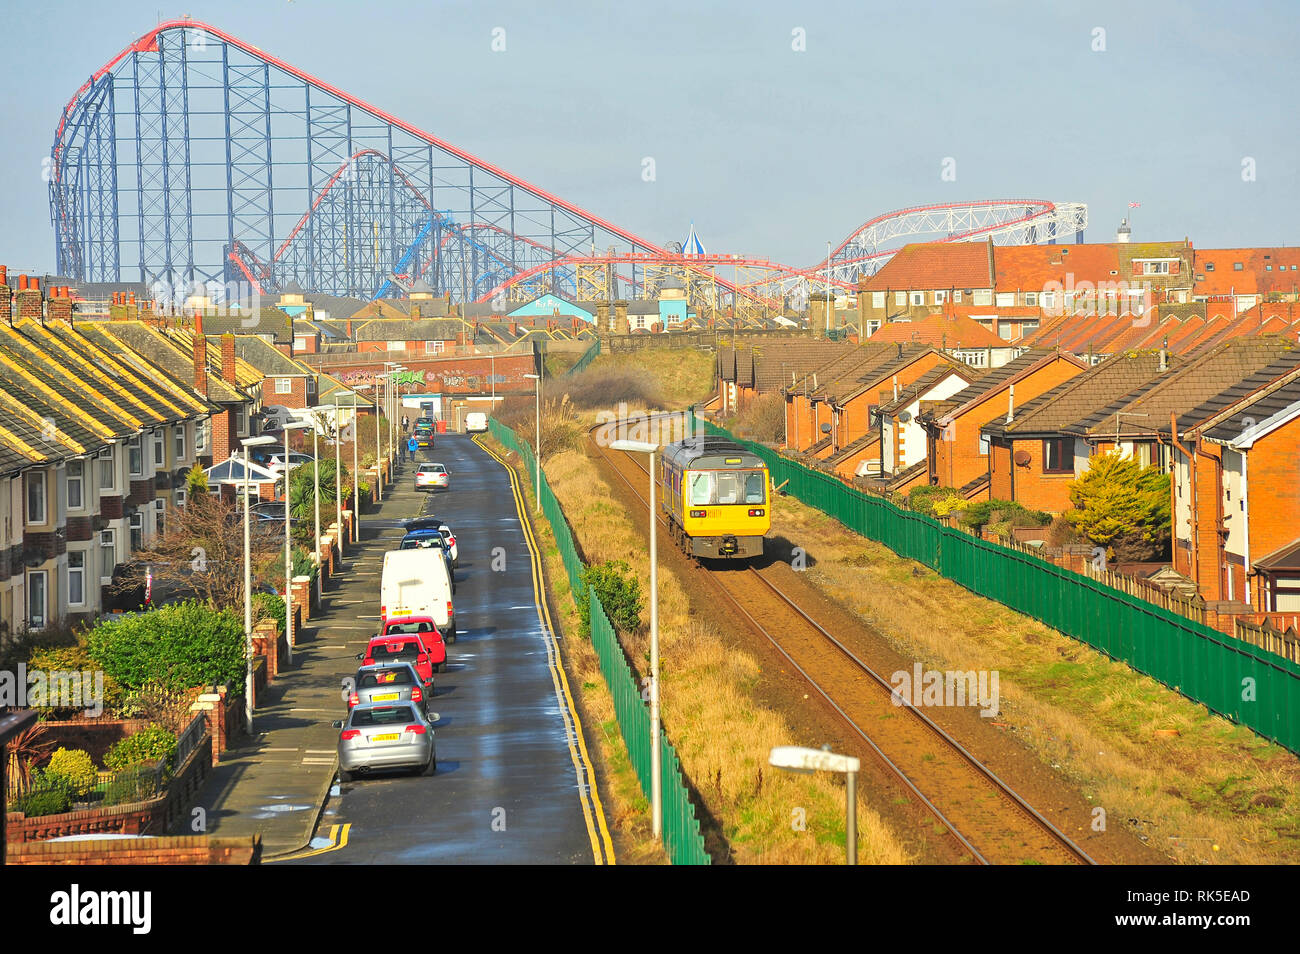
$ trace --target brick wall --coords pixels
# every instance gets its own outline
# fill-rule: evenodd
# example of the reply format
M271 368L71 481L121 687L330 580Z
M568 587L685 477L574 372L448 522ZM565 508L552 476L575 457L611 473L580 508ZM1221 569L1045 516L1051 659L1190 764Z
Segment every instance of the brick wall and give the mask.
M990 494L995 499L1014 500L1031 509L1060 513L1073 507L1069 499L1069 485L1074 479L1074 474L1049 474L1043 472L1043 441L1039 439L1023 439L1010 442L1010 446L991 443L990 454L992 468ZM1025 451L1030 456L1027 465L1013 464L1014 454Z
M261 852L261 835L256 835L244 838L210 838L206 836L191 836L64 843L27 843L10 846L6 860L7 864L74 865L246 865L259 863Z
M100 515L104 520L112 520L121 519L125 513L124 501L121 495L101 495L99 499Z
M212 460L214 464L224 461L231 456L234 412L224 407L211 415L211 448Z

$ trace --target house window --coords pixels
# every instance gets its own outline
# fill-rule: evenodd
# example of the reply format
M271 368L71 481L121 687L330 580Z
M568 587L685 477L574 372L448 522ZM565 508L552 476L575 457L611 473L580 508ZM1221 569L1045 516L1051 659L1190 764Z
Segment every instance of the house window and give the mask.
M26 474L27 504L27 525L41 525L47 523L46 486L46 471L33 471Z
M924 306L924 292L918 291L911 292L911 304L914 306Z
M178 463L186 459L186 437L184 425L179 425L175 428L174 435L174 458Z
M1037 306L1038 302L1038 297L1037 293L1024 293L1024 304L1027 306Z
M441 340L431 340L425 342L425 352L429 354L439 354L443 353L445 346L445 342Z
M947 299L947 291L936 290L933 294L934 298L934 304L944 304Z
M987 435L981 434L979 440L979 453L986 456L989 452L990 446L990 440Z
M115 473L113 448L109 446L101 449L98 454L99 472L99 490L112 490L115 485Z
M1243 266L1241 262L1234 262L1233 267L1234 271L1243 271Z
M235 434L238 436L247 436L247 428L248 424L247 417L247 407L241 404L235 408Z
M206 450L209 430L211 423L211 419L209 418L196 423L196 431L195 452L196 456L200 455Z
M174 491L174 502L177 507L184 507L187 499L187 494L185 488L181 488Z
M111 575L117 563L116 554L116 529L107 529L100 532L101 568L100 584L107 584L111 582Z
M155 468L165 468L165 432L160 429L155 432L153 439L154 461Z
M871 302L872 308L881 308L885 307L886 301L886 292L872 292Z
M131 514L129 522L130 538L130 547L133 552L143 549L143 528L144 524L143 513L138 510Z
M895 292L895 306L905 306L907 301L906 292L902 291Z
M129 474L132 476L143 476L143 460L142 437L138 436L128 441L128 460Z
M972 303L976 306L989 306L993 304L993 294L991 290L987 289L981 289L974 292L972 298Z
M402 351L406 350L406 341L393 341L391 340L387 342L387 350L391 352L396 351Z
M1051 309L1055 307L1055 292L1043 292L1041 298L1041 306L1047 309Z
M868 336L872 335L880 328L881 324L880 320L870 320L867 322Z
M157 536L161 536L164 534L165 514L165 508L164 503L161 499L155 500L155 525L154 529Z
M305 379L305 390L307 394L315 395L317 384L314 376L310 376Z
M47 571L29 571L28 576L27 594L28 604L28 626L33 629L40 629L45 627L47 623Z
M1210 262L1206 262L1204 267L1207 272L1214 272L1214 263Z
M85 465L84 461L78 460L68 462L66 475L67 485L67 506L69 510L80 510L84 505L84 499Z
M292 382L290 378L275 378L275 393L279 395L286 395L292 393Z
M1272 266L1270 265L1266 265L1265 267L1266 271L1272 271Z
M86 552L80 550L68 551L68 603L72 606L80 606L85 604L85 592Z
M954 290L953 295L953 299L954 303L962 303L962 296L963 292L960 290Z
M1010 293L998 293L996 296L996 303L997 307L1015 307L1015 292Z
M1043 473L1073 473L1073 438L1052 438L1043 441Z

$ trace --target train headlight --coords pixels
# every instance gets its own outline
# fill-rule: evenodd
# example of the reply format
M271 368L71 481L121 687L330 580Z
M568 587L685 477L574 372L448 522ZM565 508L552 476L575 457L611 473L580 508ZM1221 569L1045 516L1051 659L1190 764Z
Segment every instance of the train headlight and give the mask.
M703 510L691 510L689 515L693 518L703 518L707 516L707 511Z
M765 510L761 508L756 508L748 510L748 515L751 517L761 517L765 515Z

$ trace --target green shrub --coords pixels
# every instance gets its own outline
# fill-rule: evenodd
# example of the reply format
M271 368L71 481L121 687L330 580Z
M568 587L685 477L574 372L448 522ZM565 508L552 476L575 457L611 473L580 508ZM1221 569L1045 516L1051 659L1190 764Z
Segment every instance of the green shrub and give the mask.
M308 576L314 583L319 571L318 565L311 559L308 551L302 547L296 546L292 549L293 567L293 576ZM283 548L281 544L280 554L273 565L267 572L269 579L273 580L278 589L283 587L284 569Z
M106 807L147 800L159 794L160 777L153 767L145 765L129 768L115 773L105 787L101 805Z
M80 800L85 798L94 788L98 780L98 772L89 754L83 750L71 750L60 747L52 756L45 770L46 777L58 776L65 781L72 797Z
M1006 524L1006 528L1000 528L998 536L1010 536L1009 528L1036 528L1048 526L1052 521L1052 515L1041 511L1031 510L1016 502L992 499L971 504L962 514L962 522L978 532L987 525L997 525Z
M912 488L907 495L907 506L911 509L921 513L933 515L935 511L935 505L938 500L956 496L955 492L950 488L928 485L922 485Z
M579 594L578 605L582 634L590 636L590 610L588 592L594 589L613 627L620 632L627 633L635 632L640 627L640 617L644 603L640 580L633 576L627 564L621 561L607 561L601 564L585 567L580 574L581 590Z
M42 771L33 778L33 789L21 798L16 809L29 817L66 813L71 807L73 796L67 780L61 776Z
M87 635L87 648L90 655L107 673L127 688L138 688L153 681L176 691L203 685L243 685L245 641L242 618L229 610L217 611L195 600L161 607L139 615L102 621Z
M253 619L255 625L259 620L268 618L276 621L279 631L283 632L286 627L285 604L283 597L274 594L264 593L257 593L252 597Z
M102 667L91 657L84 644L72 646L45 647L34 651L28 662L29 669L39 669L48 672L94 672ZM106 711L115 712L122 706L124 691L119 682L106 673L103 678L103 706ZM55 711L54 707L40 707L40 712L52 715ZM89 687L82 691L91 691Z
M145 728L115 743L109 750L104 759L105 767L111 770L119 770L142 764L163 761L169 766L177 750L178 743L176 735L161 726L153 725Z

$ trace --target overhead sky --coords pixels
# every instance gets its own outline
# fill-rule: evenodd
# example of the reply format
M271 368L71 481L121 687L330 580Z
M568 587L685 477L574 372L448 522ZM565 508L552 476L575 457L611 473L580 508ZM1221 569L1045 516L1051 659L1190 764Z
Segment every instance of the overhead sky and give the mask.
M1134 241L1190 237L1198 247L1295 243L1300 202L1300 125L1295 123L1300 5L1290 2L831 2L768 0L703 5L697 2L356 2L352 0L205 0L169 10L149 2L3 1L7 53L0 61L0 92L6 107L0 167L0 261L20 270L50 271L55 259L43 166L61 108L92 72L159 20L184 15L208 22L612 222L660 244L684 239L692 219L709 252L734 252L810 266L862 222L882 212L914 205L993 198L1039 198L1087 202L1090 212L1089 241L1111 241L1121 217L1131 213ZM643 177L647 157L655 163L652 182Z

